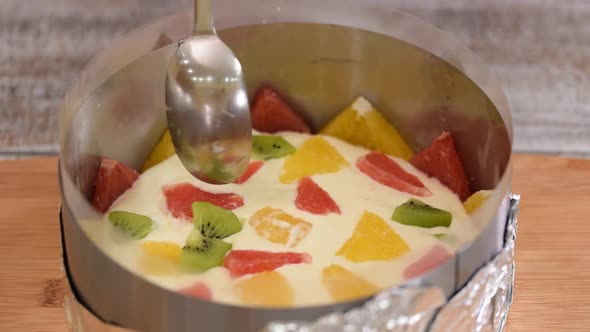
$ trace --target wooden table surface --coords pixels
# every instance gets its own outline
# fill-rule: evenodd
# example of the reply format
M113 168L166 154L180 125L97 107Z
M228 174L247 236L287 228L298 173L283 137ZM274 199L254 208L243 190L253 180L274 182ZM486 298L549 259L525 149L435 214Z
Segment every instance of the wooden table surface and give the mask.
M588 29L590 18L590 2L586 0L550 1L542 0L372 0L386 2L392 6L420 17L444 30L454 34L488 63L503 84L514 115L515 131L515 150L521 152L550 153L590 156L590 92L590 35ZM93 56L129 30L158 18L189 7L192 0L0 0L0 126L0 157L10 157L41 154L51 154L57 152L57 113L66 90Z
M514 301L508 321L507 331L588 331L590 324L590 253L589 249L590 229L590 161L533 155L515 155L513 191L522 195L516 247L516 284ZM45 332L66 330L62 306L63 290L63 278L60 269L60 248L58 222L59 191L56 173L57 163L56 158L38 158L0 162L0 232L2 240L0 246L0 331Z

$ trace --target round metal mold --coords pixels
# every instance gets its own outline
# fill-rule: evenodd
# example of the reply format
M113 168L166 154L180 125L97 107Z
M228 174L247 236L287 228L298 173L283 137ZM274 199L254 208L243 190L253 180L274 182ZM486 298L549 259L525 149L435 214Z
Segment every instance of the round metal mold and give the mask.
M476 271L496 255L504 245L511 171L512 123L506 100L495 78L472 53L448 35L410 16L394 10L379 1L356 2L344 0L286 2L279 0L219 0L214 8L220 36L233 50L243 66L250 96L260 85L271 84L298 105L314 128L319 129L358 95L365 96L392 121L415 150L423 148L444 129L452 132L474 189L494 189L494 194L473 217L482 230L480 236L452 259L404 286L412 285L436 287L447 299L460 290ZM357 307L369 299L329 305L284 309L254 308L206 302L163 289L124 269L101 251L80 228L80 220L97 216L88 201L101 157L110 157L139 169L166 126L163 95L165 65L174 48L173 43L189 34L192 26L191 13L187 12L166 18L134 31L97 56L84 70L67 95L60 117L60 184L62 195L62 228L64 259L69 280L77 299L100 320L111 324L144 331L188 331L197 328L207 331L255 331L272 321L312 321L324 315Z

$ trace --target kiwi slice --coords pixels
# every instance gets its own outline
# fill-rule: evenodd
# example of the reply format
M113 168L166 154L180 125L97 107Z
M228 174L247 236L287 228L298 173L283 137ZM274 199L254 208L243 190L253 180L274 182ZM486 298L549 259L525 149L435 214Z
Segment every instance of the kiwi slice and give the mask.
M296 151L295 147L283 138L279 136L267 135L254 135L252 138L252 152L255 157L262 160L267 160L271 159L280 158L292 154Z
M226 253L232 248L231 244L215 238L208 238L202 235L198 229L194 229L189 235L183 248L180 257L180 264L184 269L192 271L205 271L211 268L222 265Z
M405 203L395 208L394 212L391 219L402 224L427 228L440 227L438 226L449 227L452 220L452 216L450 212L433 207L417 199L410 199Z
M193 202L192 205L193 216L195 228L199 230L203 236L210 238L223 239L238 232L243 228L237 216L232 212L207 202Z
M141 239L147 236L151 231L153 222L151 218L143 215L125 211L113 211L108 214L109 220L116 228L125 233L137 239Z

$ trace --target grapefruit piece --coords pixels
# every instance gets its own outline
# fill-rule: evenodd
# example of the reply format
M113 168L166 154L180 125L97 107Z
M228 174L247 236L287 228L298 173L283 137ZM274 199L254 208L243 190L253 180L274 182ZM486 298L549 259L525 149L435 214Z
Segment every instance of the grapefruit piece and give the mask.
M294 247L308 234L312 227L312 225L304 220L294 217L279 209L275 209L268 207L266 207L256 212L249 220L249 224L253 227L259 236L271 242L285 245L287 247Z
M435 245L423 256L415 262L410 265L404 270L403 275L405 279L410 279L425 273L445 262L452 257L450 253L443 246L439 245Z
M471 214L481 207L489 197L492 193L492 191L490 190L481 190L471 195L463 204L463 205L465 209L468 214Z
M339 138L351 144L362 146L370 150L376 150L397 157L408 160L413 156L413 151L404 140L398 132L387 120L382 114L378 111L363 97L358 97L352 104L336 117L329 122L319 133Z
M234 183L238 184L242 184L249 180L264 164L264 162L262 161L254 161L249 163L245 171Z
M352 262L385 261L394 259L410 251L408 244L380 217L370 212L365 211L361 217L351 236L336 253L337 256L343 256L348 260Z
M178 291L186 295L207 300L211 300L212 298L212 292L211 290L205 283L201 282L196 282L194 284L184 288L183 288Z
M430 196L431 194L430 190L415 176L402 169L394 160L382 153L378 152L371 152L357 160L357 166L359 170L377 182L396 190L419 196Z
M106 212L116 199L122 195L125 191L129 189L139 176L138 172L120 162L107 158L102 158L95 183L95 189L92 200L92 204L98 211L102 213Z
M346 301L372 295L378 292L379 288L375 285L356 275L339 265L333 264L323 269L322 274L322 282L335 301Z
M302 117L295 112L279 95L277 92L265 86L259 90L255 98L251 112L252 123L252 127L256 130L267 133L273 133L283 131L292 131L306 133L310 133L311 130Z
M414 156L410 161L412 165L426 174L439 180L444 185L457 194L463 202L472 194L469 188L469 182L465 173L463 165L455 148L454 140L449 132L443 132L440 136L433 141L431 145Z
M280 183L288 184L298 180L303 177L328 173L334 173L350 165L337 150L323 138L319 136L313 136L305 141L296 151L294 154L288 156L285 160L280 178Z
M341 214L339 207L329 194L318 185L309 177L303 177L299 182L297 189L297 195L295 203L296 207L302 210L313 214L324 215L331 213Z
M176 153L171 137L170 133L167 129L163 134L158 142L151 152L148 158L145 162L142 167L142 172L144 172L148 169L158 164L172 156Z
M224 265L229 271L231 276L235 278L250 274L254 274L274 270L284 265L291 264L311 263L312 257L306 253L284 252L274 252L251 250L232 250L224 257Z
M293 305L294 292L286 277L275 271L269 271L261 273L240 281L236 284L235 288L239 297L243 303L256 306L273 307L281 307Z
M243 199L240 195L232 193L211 193L203 190L189 183L179 183L181 184L166 185L162 187L162 190L166 199L167 207L174 217L184 219L191 222L193 217L192 204L194 202L207 202L227 210L232 210L244 205Z

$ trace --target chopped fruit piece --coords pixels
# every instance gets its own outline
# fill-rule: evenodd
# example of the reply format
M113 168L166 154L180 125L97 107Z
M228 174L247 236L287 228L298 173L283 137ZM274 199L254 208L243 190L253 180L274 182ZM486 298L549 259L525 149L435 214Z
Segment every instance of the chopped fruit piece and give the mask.
M335 202L325 190L324 190L309 177L303 177L298 184L296 201L295 202L297 208L315 214L324 215L331 213L341 214L339 206Z
M375 285L356 275L339 265L333 264L323 269L322 274L322 281L324 285L328 290L332 297L336 301L344 301L356 299L372 295L378 292L379 288Z
M271 271L261 273L240 281L236 285L236 290L241 301L246 304L258 306L266 306L270 307L283 306L290 306L293 304L294 292L287 279L281 274L275 271Z
M186 295L207 300L211 300L212 298L212 292L211 290L205 283L201 282L196 282L196 283L190 286L181 289L178 291Z
M111 159L103 158L101 162L95 184L95 189L92 201L93 206L100 212L102 213L106 212L111 205L128 189L129 189L139 176L139 173L133 169L117 161Z
M397 157L407 160L412 157L413 152L394 127L363 97L358 97L356 101L326 125L319 133L339 138L352 144L362 146L370 150L376 150Z
M371 152L366 155L358 159L357 164L358 169L371 178L371 179L391 188L419 196L430 196L431 194L430 190L415 176L405 171L391 158L379 152Z
M433 207L416 199L410 199L405 203L395 208L394 212L391 219L402 224L407 225L428 228L439 227L449 227L452 221L452 215L450 212Z
M228 251L232 249L232 245L221 240L205 237L195 228L188 237L180 255L180 265L187 270L201 271L205 271L211 268L222 265L224 257Z
M133 237L137 239L141 239L147 236L151 231L153 222L152 219L146 216L125 211L111 211L108 216L110 223L122 232Z
M264 162L262 161L254 161L249 163L246 170L245 171L234 183L238 184L242 184L249 180L264 164Z
M480 190L469 197L463 204L465 209L468 214L471 214L482 206L492 193L492 191L490 190Z
M303 220L292 216L279 209L275 209L268 207L266 207L256 212L250 219L249 223L255 230L258 235L263 238L274 243L279 243L289 247L294 247L308 234L312 227L311 224Z
M168 276L177 275L179 272L179 266L178 261L173 262L166 258L164 258L146 253L140 257L140 266L141 272L147 275L164 276Z
M231 193L224 193L216 194L207 192L189 183L180 183L182 184L167 185L162 188L164 195L165 195L167 207L174 217L189 220L194 216L191 207L193 202L207 202L225 209L230 210L243 206L243 198L237 194Z
M449 253L444 247L440 245L436 245L428 251L425 255L409 266L404 270L403 275L405 279L410 279L423 274L427 272L441 264L445 262L452 257Z
M343 256L350 261L355 262L377 261L392 260L402 255L410 250L407 243L380 217L370 212L365 211L355 229L352 235L336 253L337 256Z
M279 136L263 135L254 135L252 138L252 153L254 157L262 160L266 160L280 158L292 154L296 151L295 147L283 138Z
M151 152L148 158L145 162L142 168L142 172L143 172L167 159L176 153L171 137L170 133L167 129Z
M172 275L178 273L178 264L182 248L175 243L169 242L162 242L146 241L142 244L143 252L145 253L142 258L142 268L144 273L150 275Z
M293 131L297 132L310 133L311 130L304 120L282 100L280 96L274 91L266 87L261 89L257 94L254 101L251 113L252 123L252 127L260 132L273 133L283 131Z
M178 262L182 251L182 249L178 244L171 242L163 242L149 241L145 241L142 245L144 252L150 255L156 256L173 262Z
M284 265L290 264L311 263L312 257L306 253L284 252L271 252L252 250L233 250L224 258L224 266L230 271L230 275L235 278L248 274L253 274L267 271L271 271Z
M297 150L294 154L287 157L284 164L282 173L280 177L280 181L287 184L296 181L305 176L310 176L319 174L332 173L336 172L348 166L348 163L336 149L323 138L319 136L313 136L305 141Z
M453 137L447 132L443 132L440 136L433 141L431 145L414 156L411 160L411 164L428 175L437 179L443 184L458 195L462 201L466 200L471 194L469 187L469 182L465 173L463 165L455 148Z
M210 238L223 239L242 230L241 224L236 215L232 212L214 205L208 202L194 202L192 205L193 216L195 227L200 231L203 236Z

